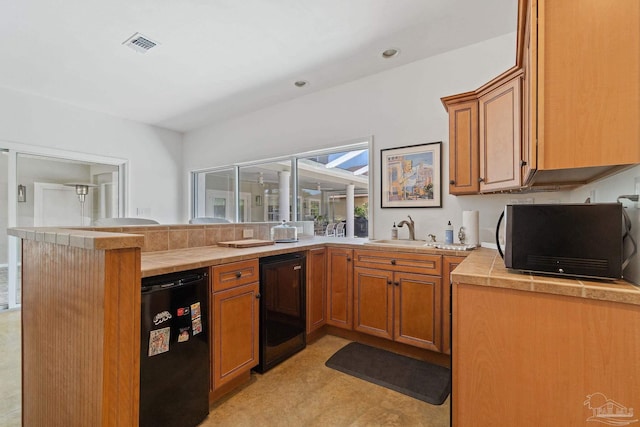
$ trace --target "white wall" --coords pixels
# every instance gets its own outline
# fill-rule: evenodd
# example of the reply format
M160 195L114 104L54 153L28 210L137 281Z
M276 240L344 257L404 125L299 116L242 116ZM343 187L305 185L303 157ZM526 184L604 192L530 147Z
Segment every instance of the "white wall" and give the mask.
M136 208L148 209L148 216L162 223L186 222L186 209L182 194L182 134L75 107L64 103L0 87L0 148L10 143L31 147L36 146L127 159L129 163L128 216L136 216Z
M571 192L571 202L584 202L586 198L590 197L592 191L595 191L595 199L591 202L615 202L618 196L623 195L628 195L637 194L635 190L635 180L637 177L640 181L640 166L636 166L612 176L576 189ZM629 206L630 201L626 201L624 206Z
M185 134L184 168L186 173L191 170L289 154L333 146L373 135L373 151L370 155L374 177L370 206L373 210L374 238L389 238L392 224L411 215L416 223L416 237L424 239L429 232L443 239L446 224L449 219L457 230L461 223L463 209L479 209L483 235L491 236L500 211L510 199L534 197L536 202L567 199L568 195L562 193L527 195L468 196L458 197L448 195L448 116L440 100L441 97L476 89L515 64L515 34L511 34L419 61L327 90L317 92L289 102L275 105L253 113ZM425 143L443 141L443 209L380 209L380 149ZM400 238L407 238L408 230L400 229Z

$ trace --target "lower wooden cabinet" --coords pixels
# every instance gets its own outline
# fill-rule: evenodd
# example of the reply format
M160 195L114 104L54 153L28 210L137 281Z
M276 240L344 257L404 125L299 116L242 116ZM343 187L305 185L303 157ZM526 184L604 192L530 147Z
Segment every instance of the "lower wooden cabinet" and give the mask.
M407 252L364 250L356 250L354 259L354 330L433 351L440 351L442 334L441 327L442 256L438 255Z
M451 295L452 291L451 282L451 273L466 257L452 256L443 256L442 277L442 342L441 351L447 354L451 354Z
M461 281L454 284L454 311L452 367L452 426L516 426L527 427L550 426L633 425L638 417L632 409L640 406L638 350L640 346L640 306L631 304L562 295L548 294L467 284Z
M255 282L227 288L216 293L215 288L211 299L211 358L212 390L215 390L247 372L259 363L259 282ZM242 275L240 274L237 279L242 283ZM218 267L212 267L214 275Z
M441 277L426 275L356 267L354 283L354 330L418 347L436 351L440 351L441 332L440 321L440 299Z
M326 248L315 249L309 250L307 254L307 266L306 301L307 303L306 330L308 334L320 328L326 323L327 275L327 252Z
M330 247L327 252L328 259L327 276L327 324L346 329L352 329L353 323L353 249L336 248Z

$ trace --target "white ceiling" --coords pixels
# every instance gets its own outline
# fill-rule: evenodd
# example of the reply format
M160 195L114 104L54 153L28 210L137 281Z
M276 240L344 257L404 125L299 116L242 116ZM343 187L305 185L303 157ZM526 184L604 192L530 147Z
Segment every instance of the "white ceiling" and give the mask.
M518 0L121 0L0 0L0 86L60 100L84 108L179 131L186 131L239 114L248 112L443 52L515 31ZM139 54L121 43L137 31L161 44L145 54ZM379 53L390 47L400 48L400 56L384 60ZM310 83L306 88L296 88L292 82L303 79Z

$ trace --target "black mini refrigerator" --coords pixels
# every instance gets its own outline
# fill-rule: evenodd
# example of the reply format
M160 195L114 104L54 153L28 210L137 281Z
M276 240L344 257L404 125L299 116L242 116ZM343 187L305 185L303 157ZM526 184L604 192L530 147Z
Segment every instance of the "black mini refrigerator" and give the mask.
M260 258L260 346L259 365L253 369L262 374L302 349L306 347L306 295L305 286L306 258L304 253L293 253Z
M208 278L207 269L199 269L142 279L141 310L140 398L139 426L187 427L197 426L208 416L209 408L208 400L210 371L208 333Z

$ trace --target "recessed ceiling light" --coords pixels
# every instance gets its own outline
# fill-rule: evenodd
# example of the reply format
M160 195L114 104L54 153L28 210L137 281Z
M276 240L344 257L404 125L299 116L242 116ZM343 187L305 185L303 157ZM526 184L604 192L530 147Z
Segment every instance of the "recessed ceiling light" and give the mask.
M298 81L297 81L293 84L297 87L303 87L309 84L308 83L308 82L304 80L300 80Z
M400 51L399 50L399 49L394 48L390 48L385 50L381 53L382 57L386 59L394 57L398 55Z

